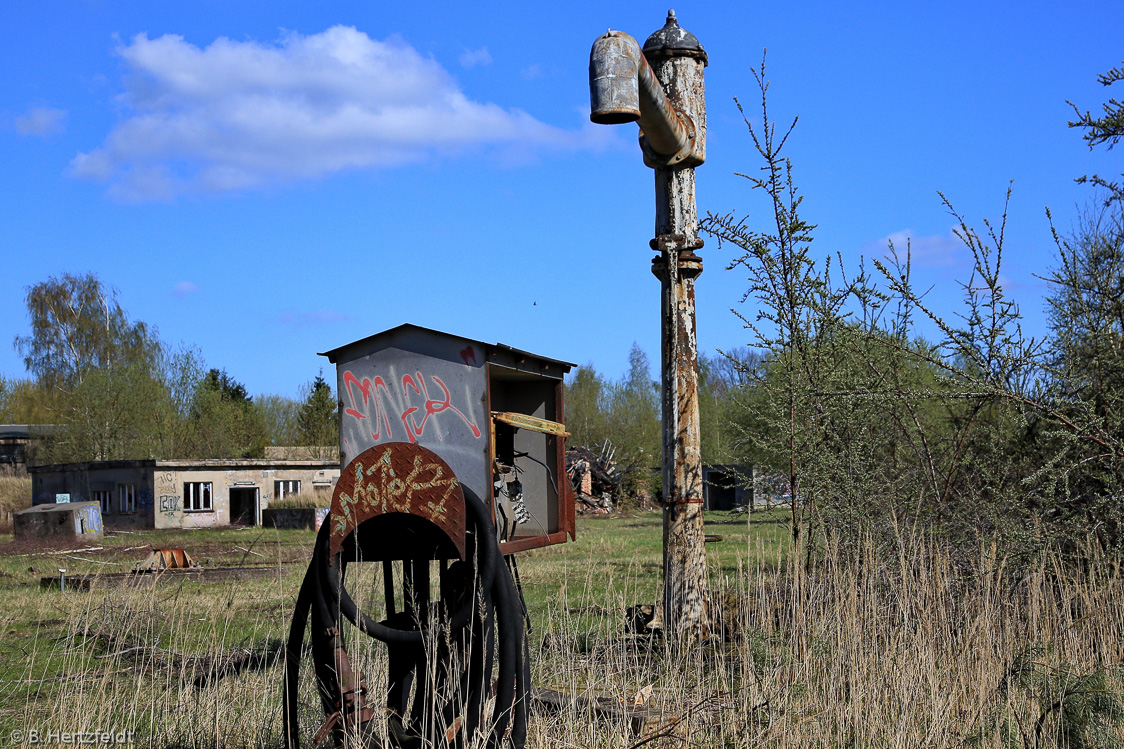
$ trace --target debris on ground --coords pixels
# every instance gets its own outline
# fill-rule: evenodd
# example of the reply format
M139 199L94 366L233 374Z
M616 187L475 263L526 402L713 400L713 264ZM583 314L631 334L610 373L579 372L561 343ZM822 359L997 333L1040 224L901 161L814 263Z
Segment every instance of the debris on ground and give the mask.
M663 621L662 612L662 601L657 601L654 605L640 604L628 607L625 614L625 632L629 634L650 635L662 632Z
M738 641L750 627L753 611L746 593L727 588L718 590L708 590L705 595L706 627L710 636L718 640L727 642ZM624 630L627 635L651 635L662 634L663 626L663 608L662 601L658 600L653 604L638 604L625 608Z
M568 449L566 453L566 468L573 487L578 513L610 513L614 510L613 497L621 483L621 471L613 461L614 450L607 440L598 454L588 448L579 446Z
M157 572L165 570L192 569L201 569L200 565L192 559L184 549L154 549L147 557L136 565L134 569L135 572Z
M532 685L531 695L533 708L539 713L551 715L574 713L582 714L603 723L627 725L632 736L639 736L659 724L660 713L644 708L643 703L647 699L636 699L634 705L630 706L610 697L574 695Z

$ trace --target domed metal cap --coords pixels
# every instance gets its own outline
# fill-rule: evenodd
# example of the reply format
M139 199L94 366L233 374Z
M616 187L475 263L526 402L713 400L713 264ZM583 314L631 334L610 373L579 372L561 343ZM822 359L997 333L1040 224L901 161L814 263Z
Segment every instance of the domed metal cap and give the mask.
M706 53L696 37L692 34L679 26L674 10L669 10L665 26L651 35L643 45L643 53L650 58L677 56L692 56L699 57L705 65L707 61Z

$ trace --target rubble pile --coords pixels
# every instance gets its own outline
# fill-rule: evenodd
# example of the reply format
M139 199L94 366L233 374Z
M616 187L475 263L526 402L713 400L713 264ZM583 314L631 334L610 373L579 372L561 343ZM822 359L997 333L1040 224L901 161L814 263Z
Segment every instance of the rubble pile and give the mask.
M613 451L610 443L606 442L599 454L585 447L573 447L566 451L566 468L572 484L578 512L583 514L594 513L610 513L614 510L613 497L622 481L621 471L612 460Z

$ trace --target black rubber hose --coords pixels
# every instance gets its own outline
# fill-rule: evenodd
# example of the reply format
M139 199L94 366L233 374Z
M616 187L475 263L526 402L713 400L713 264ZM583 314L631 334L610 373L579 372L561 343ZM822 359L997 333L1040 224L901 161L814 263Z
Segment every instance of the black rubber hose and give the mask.
M333 708L338 685L334 669L334 658L324 633L329 627L338 627L338 623L324 600L318 581L317 569L323 564L322 558L315 550L299 592L286 645L286 660L283 703L283 715L286 745L289 749L299 749L299 723L297 715L297 705L300 663L306 626L310 612L312 616L312 647L317 686L323 709L327 715ZM328 526L325 522L317 538L327 537Z
M496 603L499 645L500 649L498 667L496 701L490 745L496 748L501 745L514 709L519 710L524 706L517 699L516 690L523 652L522 637L522 614L517 603L514 586L504 564L497 573L493 591Z
M468 634L468 666L453 679L464 685L466 714L464 718L464 734L472 736L479 727L495 658L494 636L498 625L499 646L496 703L489 733L489 746L502 746L510 722L512 745L522 748L526 739L529 663L523 629L525 608L499 551L491 519L482 502L473 493L465 491L466 508L474 530L471 558L478 572L473 590L451 618L449 634ZM317 537L312 559L299 593L287 643L283 707L286 748L298 749L297 690L301 652L306 623L311 612L313 623L313 653L321 699L328 713L334 691L338 691L333 657L321 630L340 626L335 612L341 612L362 631L392 646L411 650L423 646L423 631L399 628L376 622L357 608L342 582L347 562L339 553L329 566L330 531L326 522ZM462 629L471 621L469 634ZM415 694L415 702L425 697Z
M307 571L298 594L285 651L285 667L283 687L283 724L285 732L285 745L287 749L300 749L298 718L297 720L299 672L304 633L311 605L312 586L314 579L313 568L314 558Z
M338 602L338 609L360 630L386 643L422 644L423 633L418 630L405 630L389 627L372 619L359 609L341 582L347 563L341 551L333 560L332 566L321 565L321 579L332 603ZM480 586L486 590L491 587L499 562L494 529L483 505L473 492L465 487L464 494L466 508L474 521L477 534L485 537L477 539L476 555L480 560ZM467 624L472 614L473 602L469 600L450 618L450 631L458 631ZM328 537L316 545L318 549L323 549L326 558L328 552Z
M494 640L495 625L494 616L494 608L491 603L490 593L480 595L483 606L483 617L474 621L473 640L470 644L469 671L467 676L466 703L466 735L473 736L479 728L490 686L489 681L491 674L495 655Z
M529 644L525 634L523 638L522 661L521 667L518 672L518 678L516 688L516 703L512 731L512 745L520 748L525 745L527 736L529 707L529 694L531 682ZM522 594L518 597L522 600Z

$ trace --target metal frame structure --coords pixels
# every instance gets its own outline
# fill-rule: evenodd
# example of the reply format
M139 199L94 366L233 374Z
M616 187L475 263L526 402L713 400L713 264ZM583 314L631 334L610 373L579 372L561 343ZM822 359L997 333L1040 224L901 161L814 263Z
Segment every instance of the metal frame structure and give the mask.
M404 325L324 353L338 368L341 472L329 515L321 527L293 616L286 652L284 711L286 747L296 749L300 742L298 690L305 631L309 629L316 683L325 719L313 741L352 747L502 746L522 747L526 738L529 667L524 631L526 612L513 552L564 542L575 533L574 501L565 470L563 376L573 365L499 344L488 344L412 325ZM388 668L384 712L373 708L364 682L351 663L343 621L386 645ZM345 583L347 566L370 561L382 564L382 619L376 620L355 603ZM491 692L495 705L485 710Z

